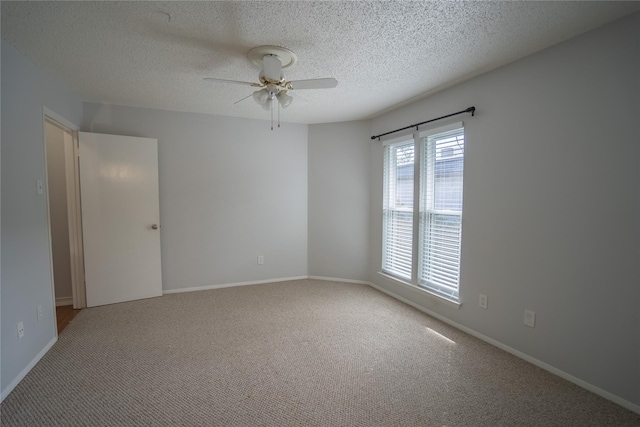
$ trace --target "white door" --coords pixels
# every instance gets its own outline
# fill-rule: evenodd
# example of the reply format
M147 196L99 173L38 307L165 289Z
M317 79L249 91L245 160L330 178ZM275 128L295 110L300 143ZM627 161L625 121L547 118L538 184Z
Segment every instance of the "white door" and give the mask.
M157 140L154 139L79 132L80 184L87 306L90 307L158 296L162 295L160 237Z

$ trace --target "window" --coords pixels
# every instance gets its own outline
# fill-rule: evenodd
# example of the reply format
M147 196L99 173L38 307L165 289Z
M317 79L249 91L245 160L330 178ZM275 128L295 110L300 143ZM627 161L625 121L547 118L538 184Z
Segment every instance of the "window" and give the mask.
M383 271L446 299L459 302L459 289L462 217L464 149L464 130L460 124L417 134L410 140L385 146L384 163L383 249ZM416 185L420 199L418 204L413 203L414 189ZM414 229L414 215L418 216L418 228Z
M383 245L384 249L382 270L406 280L411 280L412 274L413 211L414 179L414 144L413 139L385 147L383 212L384 218Z
M463 128L424 137L420 140L421 158L419 258L418 284L432 292L449 299L458 300L462 217L463 172L464 150L464 137Z

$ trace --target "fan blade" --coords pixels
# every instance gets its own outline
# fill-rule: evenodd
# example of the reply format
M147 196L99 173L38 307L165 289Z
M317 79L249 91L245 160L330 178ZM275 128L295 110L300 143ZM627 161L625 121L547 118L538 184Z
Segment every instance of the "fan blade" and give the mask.
M257 87L261 87L262 85L257 83L247 82L242 81L230 80L215 78L204 78L205 81L215 82L219 82L235 84Z
M282 75L281 72L281 61L277 56L273 55L265 55L263 58L264 75L267 79L275 81L279 81Z
M252 93L247 96L235 102L234 101L234 105L239 103L243 101L244 100L248 99L249 97L253 96L253 93Z
M293 81L289 82L293 90L312 89L335 88L339 82L334 78L322 78L320 79L313 79Z

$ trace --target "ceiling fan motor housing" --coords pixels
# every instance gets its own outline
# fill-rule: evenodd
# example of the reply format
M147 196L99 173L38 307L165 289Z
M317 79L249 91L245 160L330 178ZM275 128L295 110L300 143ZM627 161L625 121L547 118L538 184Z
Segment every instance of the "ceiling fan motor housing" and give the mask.
M284 86L285 82L285 76L281 72L280 79L278 80L269 79L264 75L264 71L261 71L259 75L259 79L261 83L267 86L271 84L279 86Z
M297 61L297 56L291 50L277 46L265 45L267 46L259 46L252 49L247 53L247 57L254 65L260 69L264 69L263 58L269 55L277 57L280 61L282 69L294 65Z

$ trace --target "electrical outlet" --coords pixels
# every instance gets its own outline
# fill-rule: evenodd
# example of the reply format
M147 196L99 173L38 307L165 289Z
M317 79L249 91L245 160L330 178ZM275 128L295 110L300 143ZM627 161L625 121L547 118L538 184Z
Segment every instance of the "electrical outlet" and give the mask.
M524 314L524 324L532 328L536 327L535 326L535 312L528 310L525 309Z
M264 263L264 256L260 255L257 258L257 264L259 265L263 265Z
M487 295L481 294L479 296L479 306L484 309L487 309L488 307L488 299Z
M42 320L43 313L41 305L38 305L37 310L37 320L40 321Z
M22 321L17 323L17 335L19 339L24 337L24 326Z

